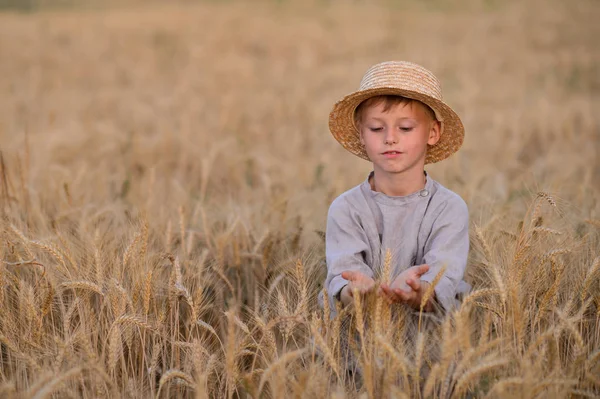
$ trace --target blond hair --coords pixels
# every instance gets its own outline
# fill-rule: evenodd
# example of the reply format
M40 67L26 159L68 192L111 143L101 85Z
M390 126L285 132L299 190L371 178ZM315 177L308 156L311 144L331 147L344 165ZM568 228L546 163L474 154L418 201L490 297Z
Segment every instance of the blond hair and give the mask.
M388 112L391 108L400 104L410 105L409 104L417 103L423 106L427 114L434 120L436 120L435 112L427 105L420 101L406 97L397 95L377 95L369 98L361 102L356 108L354 112L354 124L358 127L362 119L362 115L367 108L378 105L383 102L384 104L383 112Z

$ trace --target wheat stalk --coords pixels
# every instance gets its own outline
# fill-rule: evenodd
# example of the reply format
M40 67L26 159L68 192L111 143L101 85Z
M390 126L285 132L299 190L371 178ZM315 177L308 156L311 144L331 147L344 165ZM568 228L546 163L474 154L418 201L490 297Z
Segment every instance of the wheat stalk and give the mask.
M33 396L33 399L42 399L47 397L53 393L62 383L79 375L83 371L82 367L75 367L56 377L47 384Z
M389 341L385 339L382 335L377 335L376 339L382 349L384 349L391 357L394 365L392 373L398 369L402 371L405 382L406 380L405 386L409 385L408 384L407 376L411 375L410 366L406 361L395 348L391 345Z
M415 375L415 390L416 396L421 397L421 370L425 345L425 334L419 332L417 337L415 359L414 373Z
M338 379L340 378L338 367L333 354L329 348L327 344L318 330L313 321L311 324L311 334L315 340L315 344L319 347L324 355L327 362L331 368L334 372Z
M259 384L257 396L259 397L263 390L264 386L269 378L278 368L283 367L288 363L303 355L306 349L300 349L293 351L286 353L270 365L263 373Z

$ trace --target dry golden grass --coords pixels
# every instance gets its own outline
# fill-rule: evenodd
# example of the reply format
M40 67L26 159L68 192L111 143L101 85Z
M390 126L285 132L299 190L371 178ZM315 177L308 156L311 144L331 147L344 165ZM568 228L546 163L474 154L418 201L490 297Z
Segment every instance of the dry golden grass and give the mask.
M466 2L456 7L445 1L376 4L329 2L190 4L179 7L54 11L25 14L0 13L0 198L2 211L0 257L0 397L337 397L597 397L600 393L600 116L599 5L587 0L572 4L557 2ZM468 201L472 225L472 247L467 275L475 288L459 309L441 320L368 297L331 319L332 308L319 309L316 298L324 279L322 231L331 199L364 179L370 165L346 153L328 134L327 115L334 101L355 88L368 65L387 59L409 59L426 65L442 79L446 99L463 118L467 132L464 148L449 160L427 168L432 176ZM346 374L347 362L356 362L360 376Z

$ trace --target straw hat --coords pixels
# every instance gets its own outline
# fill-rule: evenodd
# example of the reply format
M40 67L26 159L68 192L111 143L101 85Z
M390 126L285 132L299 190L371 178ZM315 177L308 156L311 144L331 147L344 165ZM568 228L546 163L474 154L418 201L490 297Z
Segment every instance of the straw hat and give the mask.
M390 61L374 65L365 74L361 82L359 90L348 95L334 105L329 118L329 127L332 134L341 145L352 153L364 159L369 160L364 147L360 142L359 131L354 123L354 113L359 104L369 98L380 95L397 95L417 100L429 106L435 113L437 120L441 122L441 132L439 141L434 145L428 147L425 164L438 162L450 156L460 148L464 139L464 127L458 115L447 105L442 100L441 84L433 73L419 65L404 61Z

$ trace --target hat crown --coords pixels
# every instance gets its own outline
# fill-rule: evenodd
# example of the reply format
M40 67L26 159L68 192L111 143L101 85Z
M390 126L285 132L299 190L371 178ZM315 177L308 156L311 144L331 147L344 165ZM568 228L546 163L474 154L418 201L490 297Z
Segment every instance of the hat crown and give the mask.
M396 88L424 94L442 101L442 92L440 83L433 73L420 65L405 61L390 61L377 64L368 69L361 81L360 91L379 88Z

